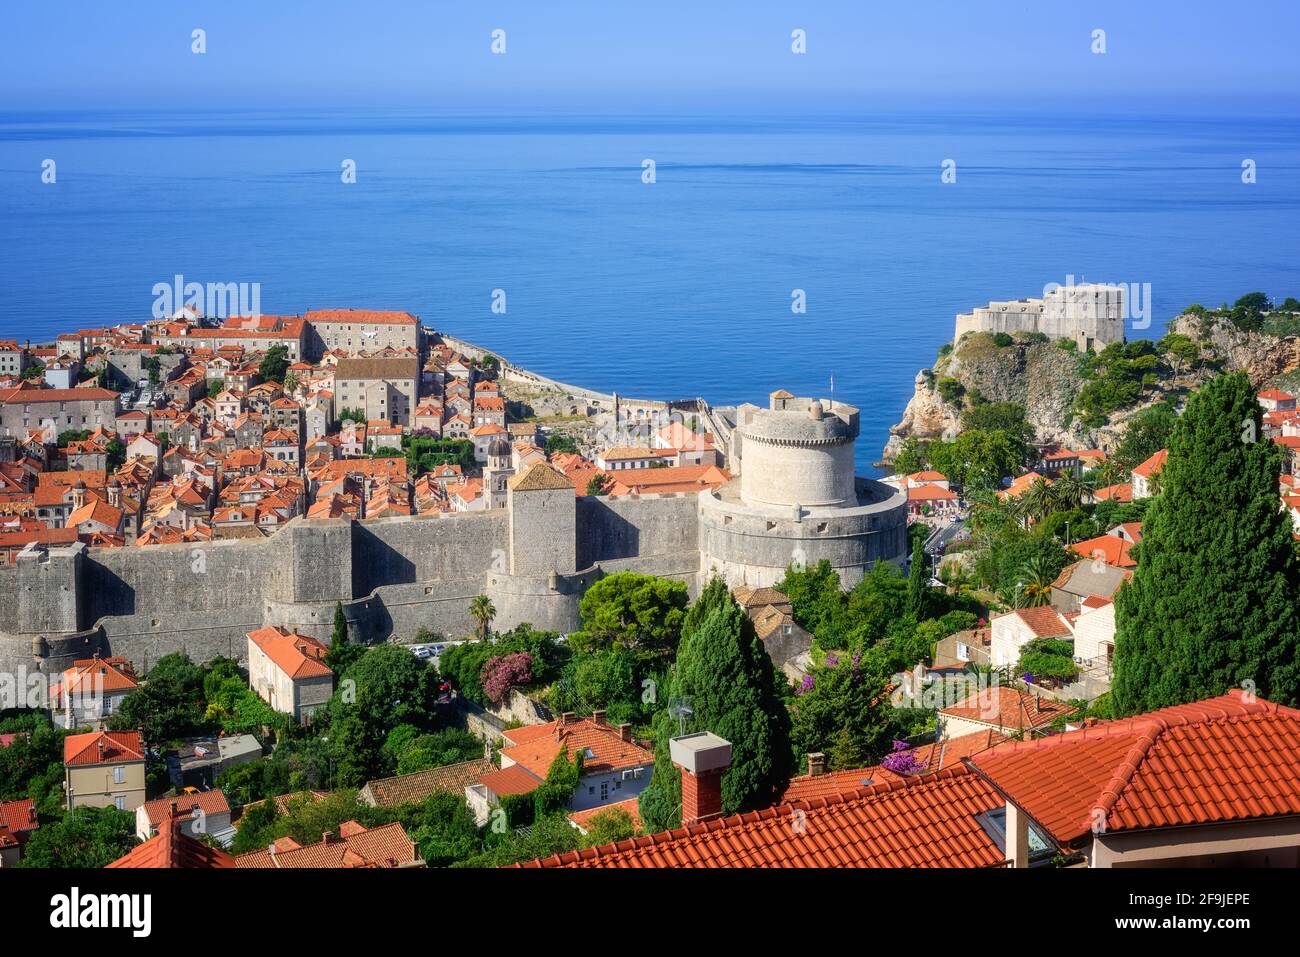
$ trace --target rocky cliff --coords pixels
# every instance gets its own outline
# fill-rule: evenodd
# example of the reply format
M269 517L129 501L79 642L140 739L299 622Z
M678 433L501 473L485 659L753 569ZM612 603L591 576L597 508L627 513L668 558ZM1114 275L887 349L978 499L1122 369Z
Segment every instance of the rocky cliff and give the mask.
M953 439L961 430L962 411L973 401L1014 402L1022 405L1039 442L1112 449L1119 441L1132 414L1156 402L1170 400L1180 404L1185 394L1219 371L1245 370L1257 386L1276 385L1293 390L1300 385L1300 337L1242 331L1227 320L1208 316L1183 315L1171 322L1169 331L1184 334L1200 347L1199 358L1181 363L1162 355L1155 381L1144 386L1140 398L1130 406L1111 413L1104 424L1089 429L1074 411L1075 400L1086 381L1082 356L1040 336L1014 336L1009 343L986 333L967 334L956 347L945 348L933 367L917 373L913 394L899 423L891 428L883 456L889 462L909 437L924 441Z

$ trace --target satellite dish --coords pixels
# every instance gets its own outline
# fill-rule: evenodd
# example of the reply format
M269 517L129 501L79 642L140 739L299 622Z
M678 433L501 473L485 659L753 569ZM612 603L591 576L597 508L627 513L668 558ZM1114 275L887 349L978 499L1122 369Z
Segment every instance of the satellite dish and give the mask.
M693 700L690 696L670 697L668 713L678 721L679 729L679 735L684 735L687 721L694 713Z

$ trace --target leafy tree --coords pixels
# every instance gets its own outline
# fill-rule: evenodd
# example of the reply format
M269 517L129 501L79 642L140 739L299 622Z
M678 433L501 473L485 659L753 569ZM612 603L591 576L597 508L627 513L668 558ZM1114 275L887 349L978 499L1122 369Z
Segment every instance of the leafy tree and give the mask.
M1074 649L1074 641L1068 640L1045 638L1035 638L1025 644L1021 649L1016 671L1022 674L1028 674L1039 680L1048 680L1060 682L1069 682L1077 677L1079 670L1073 659Z
M126 854L136 843L134 814L113 808L80 807L68 812L61 820L43 823L32 834L24 848L19 868L102 868Z
M931 466L944 474L953 482L965 490L996 489L1004 476L1013 474L1024 460L1025 448L1021 440L1005 431L973 429L964 431L951 442L942 441L931 443L928 448L928 455Z
M60 448L66 448L72 441L85 441L91 434L89 430L82 429L78 430L67 430L58 434L57 443Z
M703 608L684 631L675 669L670 680L670 696L690 696L694 702L693 728L711 731L732 743L732 763L722 780L722 808L726 814L770 805L787 780L794 765L790 742L790 717L780 698L783 682L754 632L752 625L732 599L725 582L715 576L696 601ZM652 832L680 822L680 773L669 757L669 739L677 733L676 721L665 709L656 718L656 760L651 782L642 793L639 806L643 821Z
M813 568L788 567L781 581L774 587L790 599L795 620L802 627L815 636L829 636L842 619L844 600L839 577L828 560L823 559Z
M205 733L207 728L203 687L204 671L183 653L172 653L158 659L139 688L126 696L117 711L110 719L110 727L115 730L140 730L147 745L161 747L178 738Z
M149 356L143 360L142 365L147 372L147 377L151 387L156 388L161 382L161 360L155 356Z
M1173 386L1177 386L1179 377L1182 371L1200 357L1200 345L1184 334L1171 332L1158 341L1157 347L1166 357L1170 364L1173 374Z
M496 610L490 598L481 594L471 600L469 611L470 616L476 623L480 640L486 640L490 632L490 625L496 614Z
M936 388L944 402L955 405L959 404L965 392L965 388L957 379L950 377L943 377L937 380Z
M575 850L580 845L582 838L576 828L572 827L566 815L560 811L533 822L527 830L520 832L512 830L500 835L490 834L485 840L485 849L480 853L465 860L452 863L452 867L496 868Z
M790 708L793 718L792 742L798 753L824 752L831 754L833 767L837 770L860 767L874 762L886 753L892 733L891 708L888 696L888 681L883 675L870 673L856 653L849 662L832 655L828 657L826 666L814 668L800 686L797 700Z
M268 349L259 363L258 374L263 381L270 382L283 383L289 364L288 352L287 347L280 345L274 345Z
M548 457L562 453L578 454L578 445L571 435L560 433L553 433L546 438L544 448Z
M589 588L580 602L579 609L583 630L569 637L576 650L596 649L616 644L645 655L670 655L677 647L689 599L686 585L681 581L632 572L618 572L601 579Z
M340 676L353 682L356 698L355 705L345 700L341 689L330 700L328 707L331 716L335 717L362 711L377 725L381 744L391 730L400 724L409 723L421 728L432 729L438 689L438 670L399 645L383 644L366 649L360 658ZM368 701L363 704L362 696L368 696Z
M583 843L588 847L598 847L624 840L633 837L637 832L633 819L626 809L614 806L602 811L588 820L586 827L588 833Z
M1034 436L1034 429L1027 421L1025 407L1019 403L1007 401L1003 402L990 402L969 407L962 414L962 430L1000 431L1026 442Z
M357 424L364 424L367 420L366 414L364 409L359 407L352 408L344 407L339 410L339 422L346 422L350 421Z
M1246 687L1276 702L1294 705L1297 701L1300 625L1294 600L1300 577L1289 514L1278 507L1277 492L1282 453L1274 443L1251 440L1261 433L1261 412L1246 374L1235 373L1218 377L1192 395L1169 440L1169 454L1162 473L1163 492L1149 507L1132 580L1116 595L1117 627L1112 698L1117 714L1129 714L1219 695L1234 687Z
M586 489L585 494L589 496L606 496L612 488L614 481L612 477L602 472L594 475L590 478Z
M9 746L0 748L0 802L32 798L39 815L60 815L65 807L63 753L63 741L67 733L54 727L44 712L33 711L8 717L0 722L0 733L17 735Z
M905 475L924 470L927 465L926 446L913 436L909 436L896 454L891 464L894 472L900 475Z
M446 728L430 734L423 734L413 725L400 725L391 732L382 749L385 766L391 768L393 774L407 774L466 761L483 756L483 743L469 732L459 728Z
M1127 421L1124 434L1113 456L1115 462L1125 470L1131 470L1162 449L1166 447L1177 420L1177 415L1168 403L1160 402L1139 411Z
M349 641L347 622L341 603L337 601L332 624L331 642L324 662L338 675L342 674L366 652L366 646Z

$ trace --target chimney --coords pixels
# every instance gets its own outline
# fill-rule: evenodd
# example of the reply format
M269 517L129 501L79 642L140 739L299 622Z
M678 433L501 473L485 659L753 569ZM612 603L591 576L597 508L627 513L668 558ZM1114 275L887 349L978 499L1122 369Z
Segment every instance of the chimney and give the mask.
M826 757L824 753L819 752L807 753L808 776L813 777L817 777L826 773Z
M104 756L105 746L103 735L101 735L97 741L97 751L99 760L102 761Z
M606 710L593 710L592 715L592 720L594 724L602 726L606 724Z
M561 716L560 725L562 727L572 724L576 717L575 712L563 712Z
M1013 803L1007 800L1005 807L1006 811L1005 822L1006 844L1004 853L1012 868L1027 868L1029 864L1029 820L1026 814Z
M722 776L731 764L731 743L710 732L697 732L670 739L670 752L673 763L682 770L682 825L687 826L712 819L722 814L721 793Z
M632 742L631 724L626 722L620 724L618 727L619 736L622 741L627 742Z

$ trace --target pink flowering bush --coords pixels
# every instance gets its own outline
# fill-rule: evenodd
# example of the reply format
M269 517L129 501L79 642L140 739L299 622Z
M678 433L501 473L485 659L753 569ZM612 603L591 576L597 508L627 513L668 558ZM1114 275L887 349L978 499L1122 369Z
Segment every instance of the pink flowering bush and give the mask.
M527 652L518 652L487 659L480 673L480 682L488 699L495 705L501 704L509 697L511 690L532 680L533 657Z

